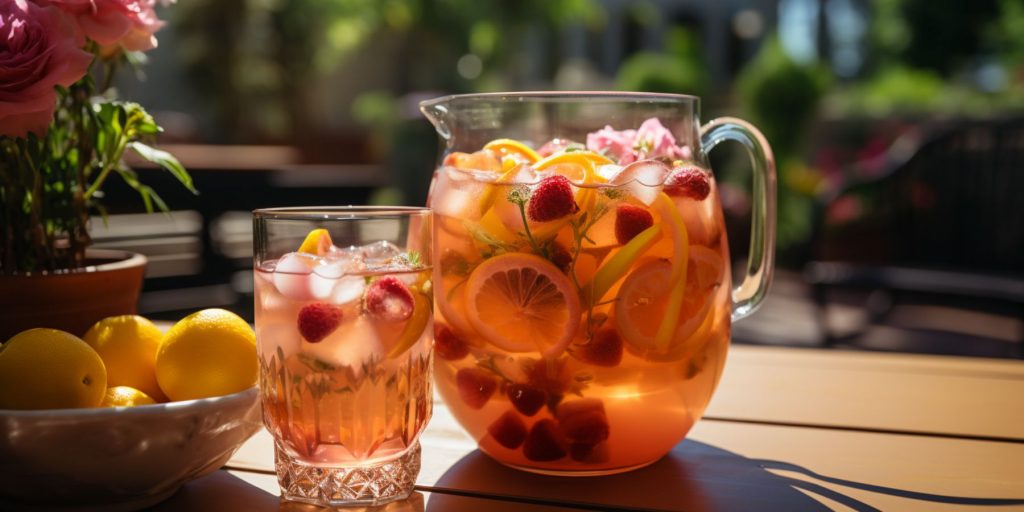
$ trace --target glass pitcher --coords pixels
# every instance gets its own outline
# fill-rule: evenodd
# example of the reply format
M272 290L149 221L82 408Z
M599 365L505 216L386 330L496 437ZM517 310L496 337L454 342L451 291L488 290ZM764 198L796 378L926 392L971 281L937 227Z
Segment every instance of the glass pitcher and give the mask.
M775 237L775 169L771 149L757 129L740 119L722 118L700 125L698 97L671 94L545 92L454 95L423 102L420 107L439 132L443 149L427 202L434 209L435 383L454 416L488 455L507 465L528 471L561 475L603 475L646 466L668 453L701 417L722 374L733 321L753 313L766 294L771 280ZM725 140L740 141L750 154L754 170L752 235L746 277L733 288L722 209L706 152Z

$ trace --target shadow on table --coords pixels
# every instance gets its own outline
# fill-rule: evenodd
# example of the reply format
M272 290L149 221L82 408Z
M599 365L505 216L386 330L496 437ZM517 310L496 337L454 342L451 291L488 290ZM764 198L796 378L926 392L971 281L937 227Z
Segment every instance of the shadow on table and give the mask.
M590 509L597 507L645 510L727 511L734 510L785 510L793 512L829 510L824 506L793 487L793 481L772 474L750 459L697 441L687 440L676 447L670 454L648 467L622 474L593 478L551 477L523 472L503 466L477 450L466 456L453 466L440 478L435 486L440 492L446 489L478 489L484 494L512 499L522 496L532 496L540 503L556 504L564 507ZM442 511L428 503L427 512Z
M434 486L439 492L471 489L483 495L531 504L545 504L578 509L617 507L626 510L680 510L695 511L784 510L795 512L831 510L811 494L860 512L872 512L879 509L852 497L810 481L775 474L768 470L795 472L831 484L932 503L975 505L1003 505L1024 504L1024 500L957 497L915 492L827 477L790 463L750 459L698 441L686 440L678 445L670 454L648 467L624 474L593 478L551 477L522 472L503 466L477 450L464 457L444 474ZM429 501L426 512L444 511ZM532 500L521 500L521 496L532 496Z
M236 511L255 512L322 512L328 509L306 504L282 501L277 495L267 491L225 471L217 471L206 476L188 483L169 499L147 510L147 512L179 511L198 512L232 512ZM359 507L345 508L346 512L423 512L425 500L422 493L414 492L408 499L377 507Z

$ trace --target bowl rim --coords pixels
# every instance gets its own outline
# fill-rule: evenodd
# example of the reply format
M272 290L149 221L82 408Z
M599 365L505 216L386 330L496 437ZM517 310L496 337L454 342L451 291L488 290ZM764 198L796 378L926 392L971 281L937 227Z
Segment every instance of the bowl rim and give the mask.
M134 406L97 407L91 408L72 408L29 410L9 409L0 409L0 417L7 418L19 417L28 418L42 418L58 416L69 417L93 418L107 416L118 416L143 415L168 411L174 411L205 408L247 399L255 399L258 392L258 386L256 385L235 393L213 397Z

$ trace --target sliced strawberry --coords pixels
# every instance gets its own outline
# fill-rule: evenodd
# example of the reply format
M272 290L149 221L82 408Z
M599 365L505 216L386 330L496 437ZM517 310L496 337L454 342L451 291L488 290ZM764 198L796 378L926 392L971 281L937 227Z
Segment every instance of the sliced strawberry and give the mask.
M507 411L488 427L488 433L501 445L510 449L516 449L523 443L527 436L527 429L523 420L516 414L512 411Z
M457 361L462 359L468 355L469 351L469 346L449 328L443 324L438 322L434 324L435 335L434 344L435 354L444 359L452 361Z
M580 443L594 445L608 438L609 434L609 426L602 401L594 398L584 398L561 403L557 408L556 417L558 418L560 431L567 439L574 443Z
M568 274L573 259L571 254L564 246L557 242L553 242L549 247L549 252L548 259L557 267L564 272Z
M579 462L594 463L607 462L609 454L608 451L608 443L603 442L598 444L578 443L572 443L569 448L570 457L574 460Z
M463 368L458 371L456 375L456 382L461 397L465 403L474 409L481 409L487 402L497 389L498 383L491 373L479 368Z
M532 193L527 209L527 215L530 221L543 222L555 220L577 212L579 208L575 201L570 181L565 176L559 175L546 177L540 182Z
M517 410L524 415L530 417L534 415L544 406L548 399L547 394L542 390L526 384L515 383L510 385L505 389L510 401Z
M542 419L533 425L526 438L523 448L523 452L526 458L533 461L552 461L560 459L566 456L566 452L561 443L557 425L552 419Z
M589 343L574 348L572 355L584 362L598 366L613 367L620 364L623 356L623 342L616 328L606 328L595 332Z
M653 225L654 220L652 214L646 209L639 206L628 204L623 204L618 206L616 210L615 227L615 236L619 244L626 244L636 236Z
M380 320L397 322L406 320L412 315L414 308L414 299L412 293L404 282L395 276L385 276L373 281L367 288L364 300L364 308L373 317Z
M705 171L697 167L683 167L673 171L671 175L667 178L663 189L669 196L679 196L688 197L698 201L705 199L710 194L710 177Z
M542 359L531 361L523 365L530 385L545 392L549 395L560 395L565 393L570 388L572 377L570 372L566 365L566 359Z
M298 329L303 338L312 343L318 343L335 331L342 322L343 314L340 308L331 304L318 302L304 306L298 313L297 322Z

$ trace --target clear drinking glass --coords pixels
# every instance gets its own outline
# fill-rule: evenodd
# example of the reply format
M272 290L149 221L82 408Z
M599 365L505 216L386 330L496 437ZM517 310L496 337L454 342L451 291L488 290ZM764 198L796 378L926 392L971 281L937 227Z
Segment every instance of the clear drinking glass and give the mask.
M274 437L276 466L283 499L325 506L381 504L405 498L411 493L421 465L418 438L432 413L431 367L432 319L431 233L432 213L427 208L375 207L312 207L255 210L254 215L255 328L257 337L264 424Z
M538 92L457 95L424 102L420 107L438 131L444 149L435 172L428 203L436 211L434 284L437 309L435 383L457 421L476 439L481 450L504 464L533 472L586 476L620 472L648 465L669 452L702 416L723 371L733 321L751 313L763 299L770 284L775 236L775 167L770 148L756 128L739 119L723 118L700 124L700 98L673 94ZM740 142L749 152L753 168L752 235L746 277L734 288L718 187L706 153L725 140Z

